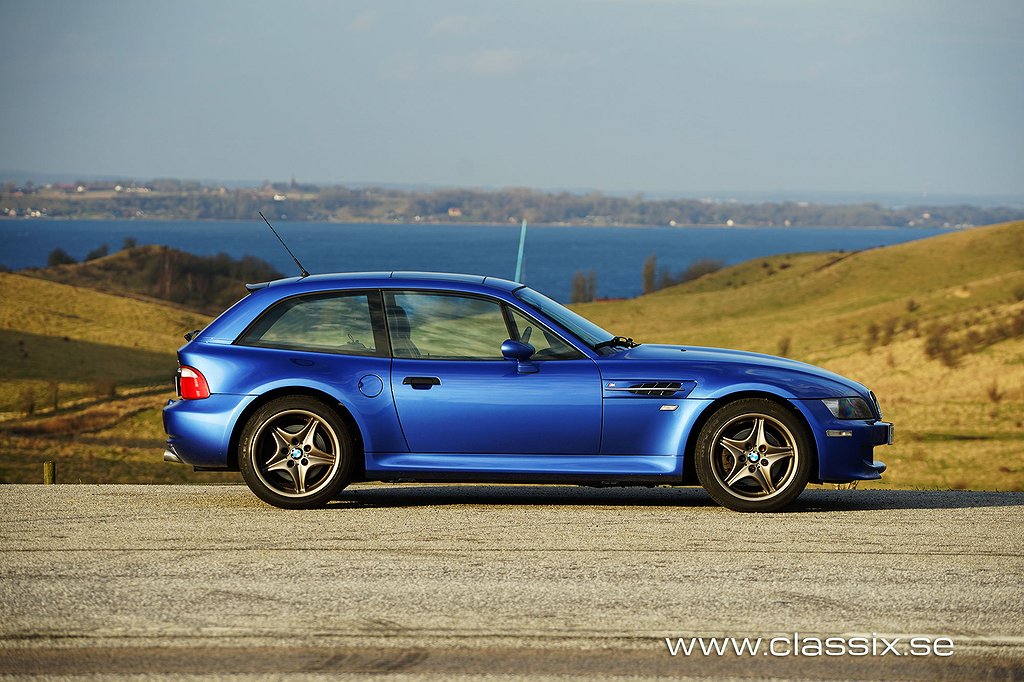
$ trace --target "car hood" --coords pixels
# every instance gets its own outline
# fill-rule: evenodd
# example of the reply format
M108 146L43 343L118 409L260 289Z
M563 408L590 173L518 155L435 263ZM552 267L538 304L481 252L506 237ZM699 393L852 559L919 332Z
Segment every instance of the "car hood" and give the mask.
M606 377L615 374L617 379L624 372L637 377L641 375L653 379L679 379L697 381L697 387L689 396L693 398L713 398L726 393L741 390L756 390L758 386L774 387L793 398L804 399L839 397L858 395L870 402L870 392L862 384L816 366L784 358L751 352L707 347L643 344L602 358L599 362Z

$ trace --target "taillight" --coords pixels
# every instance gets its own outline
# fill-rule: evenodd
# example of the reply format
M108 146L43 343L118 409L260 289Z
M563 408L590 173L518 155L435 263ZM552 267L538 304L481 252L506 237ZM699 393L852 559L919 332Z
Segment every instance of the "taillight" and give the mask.
M187 366L181 366L179 372L179 390L182 398L191 400L208 398L211 394L205 377L197 369Z

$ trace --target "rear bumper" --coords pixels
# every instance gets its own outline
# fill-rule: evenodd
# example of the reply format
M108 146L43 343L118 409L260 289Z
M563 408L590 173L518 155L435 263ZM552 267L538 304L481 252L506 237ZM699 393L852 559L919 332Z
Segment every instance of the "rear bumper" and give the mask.
M220 469L229 467L231 460L230 454L232 433L239 416L255 396L230 394L213 394L208 398L200 400L178 400L170 403L163 409L163 424L168 437L164 461L178 462L198 467Z

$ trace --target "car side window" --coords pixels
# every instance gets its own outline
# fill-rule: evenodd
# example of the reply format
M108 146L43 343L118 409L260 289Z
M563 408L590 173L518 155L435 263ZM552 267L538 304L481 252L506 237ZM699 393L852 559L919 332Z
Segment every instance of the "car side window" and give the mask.
M501 345L510 336L499 302L476 297L425 292L385 292L385 298L393 355L398 358L502 360Z
M516 310L509 307L515 333L513 338L533 346L536 351L532 359L540 361L546 360L579 359L585 357L582 353L565 342L555 334L538 323L530 320Z
M378 339L383 337L382 331L374 328L370 296L366 293L330 293L291 298L279 303L262 316L237 342L243 345L362 355L378 355Z

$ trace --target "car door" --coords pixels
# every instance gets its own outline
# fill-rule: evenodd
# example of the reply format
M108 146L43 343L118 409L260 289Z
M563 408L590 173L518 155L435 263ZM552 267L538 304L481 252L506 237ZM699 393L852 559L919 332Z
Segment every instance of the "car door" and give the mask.
M473 454L596 454L600 451L602 393L600 375L595 362L565 344L570 352L548 352L549 359L538 358L533 364L537 371L521 372L517 362L503 358L500 345L508 338L520 338L521 331L509 307L497 300L477 295L432 291L385 291L384 295L393 356L391 384L400 423L411 452Z

